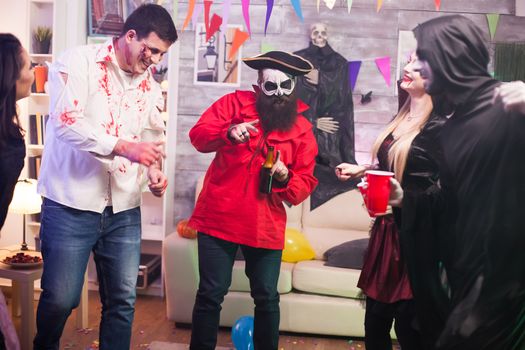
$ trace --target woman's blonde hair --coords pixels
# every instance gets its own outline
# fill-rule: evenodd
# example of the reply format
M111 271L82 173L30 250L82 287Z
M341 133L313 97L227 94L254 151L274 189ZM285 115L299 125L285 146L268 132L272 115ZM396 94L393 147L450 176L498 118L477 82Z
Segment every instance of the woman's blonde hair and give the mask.
M428 114L422 117L407 131L394 140L388 152L388 158L389 168L393 170L396 178L400 183L402 180L410 147L414 139L419 133L430 116L430 112ZM372 148L372 159L377 159L377 155L380 147L384 140L399 126L402 121L410 115L410 104L411 98L409 96L401 108L396 116L387 126L377 138Z

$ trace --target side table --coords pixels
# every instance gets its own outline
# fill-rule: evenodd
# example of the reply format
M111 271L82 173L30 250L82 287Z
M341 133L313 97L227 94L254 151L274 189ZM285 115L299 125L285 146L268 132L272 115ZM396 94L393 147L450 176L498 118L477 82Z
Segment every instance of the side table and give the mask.
M34 307L33 303L34 299L34 282L41 278L43 270L41 266L36 268L16 269L4 264L0 264L0 278L12 279L12 306L13 304L12 312L14 316L16 314L17 306L16 296L20 295L19 303L21 310L21 327L19 336L21 348L23 350L33 350L33 340L35 333L35 326Z
M0 263L0 277L12 280L12 316L21 316L21 326L19 336L21 350L32 350L35 333L34 296L34 282L42 277L43 270L43 266L32 268L14 268L6 264ZM88 295L87 272L86 270L84 285L81 294L80 304L77 309L76 318L76 328L88 328ZM11 250L10 254L16 254L17 250ZM7 250L12 249L15 247L7 247Z

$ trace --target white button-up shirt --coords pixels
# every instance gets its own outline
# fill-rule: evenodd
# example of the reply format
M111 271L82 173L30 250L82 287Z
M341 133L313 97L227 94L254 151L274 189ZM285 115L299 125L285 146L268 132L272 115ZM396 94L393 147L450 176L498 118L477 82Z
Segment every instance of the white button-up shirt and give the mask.
M46 127L46 137L38 186L38 190L41 195L64 205L77 209L98 212L102 212L106 206L112 205L114 213L140 206L142 188L146 177L145 168L123 157L115 156L112 152L119 139L134 142L159 140L164 137L164 124L159 111L163 106L162 92L159 85L153 78L149 70L142 74L133 76L121 70L118 65L112 39L103 44L84 46L68 50L51 66L49 72L50 94L50 117Z

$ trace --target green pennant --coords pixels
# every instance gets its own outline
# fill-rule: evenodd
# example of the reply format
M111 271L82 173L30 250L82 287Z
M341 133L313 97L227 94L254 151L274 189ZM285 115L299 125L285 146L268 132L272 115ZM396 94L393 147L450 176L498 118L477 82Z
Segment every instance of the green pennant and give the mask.
M276 50L272 45L265 43L261 43L261 54L271 51L275 51Z
M352 6L353 2L353 0L347 0L347 5L348 13L352 12L351 11Z
M173 9L172 18L175 23L177 23L178 19L178 9L179 5L178 0L174 0L173 3Z
M492 40L493 40L496 32L499 20L500 15L495 13L491 14L486 14L487 19L490 33L491 39Z

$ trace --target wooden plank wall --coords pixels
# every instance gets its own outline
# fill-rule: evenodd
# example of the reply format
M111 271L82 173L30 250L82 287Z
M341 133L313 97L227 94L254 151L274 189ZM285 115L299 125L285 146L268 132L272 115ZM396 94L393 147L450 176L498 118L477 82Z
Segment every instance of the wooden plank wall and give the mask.
M260 54L261 43L266 43L279 50L296 51L309 45L309 25L321 21L328 25L330 46L350 61L390 55L392 68L391 81L395 82L395 72L397 64L398 30L412 30L418 23L438 16L456 13L464 14L476 22L484 31L487 42L491 42L485 13L501 13L498 29L494 41L525 41L525 17L515 17L515 0L442 0L441 12L435 12L433 0L385 0L381 11L376 13L376 0L354 0L351 14L347 14L346 1L338 0L333 10L329 10L321 0L321 12L317 13L316 0L302 1L304 24L297 18L289 0L276 0L266 37L264 34L264 24L267 2L258 0L251 3L250 13L252 36L243 46L242 57ZM193 73L195 32L187 29L180 36L181 43L180 58L176 64L180 66L177 132L176 146L175 179L171 179L171 186L176 186L173 218L175 222L190 216L193 208L195 185L198 178L204 174L214 154L199 154L189 142L188 132L205 109L218 98L235 89L220 87L199 86L193 85ZM363 62L354 92L356 147L356 156L359 162L368 162L371 144L379 132L395 113L397 106L397 98L394 94L394 88L387 86L373 61ZM244 24L239 0L233 0L229 20L229 24ZM256 80L256 72L243 65L241 89L249 89ZM187 1L181 0L179 4L177 28L181 28L187 12ZM373 101L366 105L360 105L360 94L373 90ZM212 6L211 13L222 14L221 1Z

